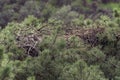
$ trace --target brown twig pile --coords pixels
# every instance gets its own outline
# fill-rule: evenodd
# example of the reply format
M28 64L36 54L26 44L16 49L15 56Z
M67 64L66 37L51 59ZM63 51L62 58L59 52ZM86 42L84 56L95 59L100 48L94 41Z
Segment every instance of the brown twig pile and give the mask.
M31 27L27 28L29 29L24 29L17 31L16 36L17 45L19 46L19 47L24 49L25 53L33 57L36 56L38 56L39 52L38 47L37 49L38 43L39 45L42 41L43 37L43 35L49 35L49 37L52 33L52 30L53 32L56 28L51 27L49 28L45 26L41 27L41 28L36 30L35 28ZM87 29L81 28L77 29L73 28L66 28L68 29L63 29L65 33L66 34L60 35L58 34L60 33L56 33L57 35L56 39L57 38L61 38L65 39L69 44L69 38L74 35L74 36L78 36L80 38L86 43L88 43L92 45L93 46L95 46L97 43L97 36L95 36L99 33L102 33L104 30L104 28L94 28L90 29L92 28ZM29 31L34 31L32 32L27 32Z

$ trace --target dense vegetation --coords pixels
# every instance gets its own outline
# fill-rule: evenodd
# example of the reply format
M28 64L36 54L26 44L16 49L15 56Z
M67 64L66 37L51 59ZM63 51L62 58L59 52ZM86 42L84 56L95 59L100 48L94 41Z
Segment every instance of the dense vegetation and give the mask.
M58 11L63 7L69 5L70 7L71 8L66 8L66 9L69 13L70 11L75 12L74 14L72 13L69 15L84 14L86 18L87 17L96 19L97 18L101 15L107 15L111 17L112 15L112 10L110 9L119 8L120 6L119 4L120 0L0 0L0 25L1 27L5 27L6 26L8 22L14 21L21 22L26 17L29 15L34 15L36 17L41 19L41 21L46 22L51 16L55 16L56 12L57 11ZM62 10L61 12L63 12Z
M120 80L120 7L119 0L0 0L0 25L2 29L0 31L0 80Z

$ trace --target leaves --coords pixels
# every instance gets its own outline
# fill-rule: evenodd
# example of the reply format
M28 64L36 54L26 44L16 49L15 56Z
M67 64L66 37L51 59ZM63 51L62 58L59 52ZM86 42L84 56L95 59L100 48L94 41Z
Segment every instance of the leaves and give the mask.
M59 2L58 0L53 4L49 4L52 1L48 1L48 4L50 6L45 6L45 9L43 9L44 5L46 1L43 3L37 3L40 1L31 1L25 2L24 6L22 8L21 13L26 14L22 16L27 16L29 13L28 9L30 9L30 14L33 13L38 16L44 15L44 17L49 20L42 21L43 19L42 20L35 17L31 15L21 22L20 23L16 22L9 23L5 28L0 31L0 79L7 80L119 80L120 72L120 58L119 54L120 52L119 48L120 44L120 39L119 35L120 31L119 24L119 17L115 17L111 18L107 16L101 16L100 19L94 20L86 18L86 16L82 15L79 14L79 12L73 9L73 5L79 7L77 1L80 3L78 0L74 3L70 5L66 5L62 7L59 6L63 5L62 1ZM56 8L54 7L55 3L60 5ZM42 11L36 14L36 10L38 10ZM59 11L55 11L58 7L60 7ZM86 8L88 3L86 3L85 2ZM18 3L22 5L22 2ZM54 11L51 11L53 7ZM86 10L90 10L87 7ZM66 0L66 4L67 4L67 0ZM10 7L12 6L8 6L6 7ZM49 7L51 8L49 11Z

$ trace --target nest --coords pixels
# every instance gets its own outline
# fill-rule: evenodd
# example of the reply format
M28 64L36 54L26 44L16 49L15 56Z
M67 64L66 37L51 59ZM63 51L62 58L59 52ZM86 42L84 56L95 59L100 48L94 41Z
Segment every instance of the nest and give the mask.
M72 36L73 35L77 36L81 39L86 43L91 45L92 46L96 46L97 45L99 41L98 40L97 34L100 34L104 32L104 28L102 28L98 27L100 28L96 28L90 29L92 28L88 29L82 29L84 28L76 29L69 29L67 32L66 30L65 39L66 37L68 41L68 38Z
M17 45L25 51L25 54L29 55L33 57L38 56L39 52L38 47L37 48L38 44L43 40L41 39L42 37L37 34L33 33L29 33L31 34L24 35L20 34L22 35L16 36Z

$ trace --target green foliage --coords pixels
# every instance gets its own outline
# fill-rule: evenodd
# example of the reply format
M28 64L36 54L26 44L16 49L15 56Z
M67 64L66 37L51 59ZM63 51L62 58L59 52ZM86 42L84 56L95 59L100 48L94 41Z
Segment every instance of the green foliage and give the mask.
M66 66L63 70L62 77L61 75L60 80L80 80L78 79L85 80L95 80L93 79L98 80L108 80L103 77L103 74L100 70L99 72L99 68L96 66L92 66L88 67L86 63L84 61L80 60L81 61L78 61L72 65L68 66Z
M73 35L71 34L69 38L67 40L67 35L64 35L65 33L64 29L68 28L63 26L66 24L61 23L65 21L57 20L58 19L51 21L51 20L47 23L40 23L40 20L36 18L33 16L29 16L21 23L11 23L4 29L0 32L0 38L1 46L0 50L1 60L0 65L1 63L0 73L1 79L8 79L8 78L12 80L40 80L38 79L45 80L77 80L81 79L86 80L106 80L110 79L119 80L119 55L119 41L117 37L115 37L119 35L119 30L117 18L115 18L112 22L109 17L103 16L102 15L101 19L94 22L90 19L85 19L81 16L74 21L73 20L74 25L80 26L82 24L81 26L85 27L74 27L76 28L85 29L89 31L89 28L96 28L96 26L100 26L103 25L104 30L101 34L96 34L97 39L96 46L93 46L88 43L85 43L84 39L80 38L79 36ZM21 36L24 37L30 34L37 33L35 32L40 29L42 31L36 35L42 35L42 40L35 49L36 48L38 50L39 54L37 57L33 57L28 55L26 55L25 51L18 46L16 38L17 36ZM47 29L49 33L50 34L45 34L43 31ZM110 26L108 25L112 23L115 23ZM79 20L82 23L79 24ZM97 25L100 23L102 25ZM75 21L78 20L78 22Z
M99 6L107 1L108 5L113 7L114 5L109 4L108 2L111 2L111 0L100 0L100 4L95 0L97 2L94 2L91 0L37 0L33 0L29 1L29 0L24 1L14 0L0 0L0 25L6 24L10 21L15 21L8 24L5 28L0 30L0 80L120 80L120 23L119 8L117 5L117 9L114 10L112 17L107 16L103 15L96 19L92 18L88 18L92 15L88 15L89 13L94 15L94 7L92 9L93 3L96 3L98 11L103 9ZM23 21L18 23L17 21ZM1 9L1 5L3 6ZM96 12L95 14L97 14L97 10ZM25 19L23 18L28 17Z
M29 15L33 15L38 18L42 21L43 21L47 22L49 18L53 16L54 15L56 15L56 11L57 12L61 11L61 7L63 13L59 13L62 14L64 14L64 11L68 11L68 10L73 11L69 13L69 12L67 14L71 15L66 17L71 17L72 14L72 18L74 15L74 19L78 14L85 14L86 17L94 16L91 18L95 19L93 18L95 18L94 13L96 14L96 13L100 14L102 13L106 15L106 11L108 16L110 13L111 15L111 11L115 9L117 9L119 12L119 7L120 7L119 3L120 1L118 0L59 0L61 1L57 0L29 0L31 1L27 0L23 1L18 0L12 1L14 0L6 0L4 1L0 0L0 12L1 10L0 17L0 25L3 29L9 22L16 21L20 22L22 21ZM68 5L72 8L66 9L65 6L69 6ZM109 8L110 10L110 11L108 10ZM99 17L98 15L97 19ZM70 18L66 19L69 20L69 19ZM106 9L105 11L103 10ZM99 11L100 9L100 13ZM63 9L64 7L64 10Z

